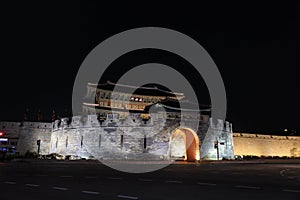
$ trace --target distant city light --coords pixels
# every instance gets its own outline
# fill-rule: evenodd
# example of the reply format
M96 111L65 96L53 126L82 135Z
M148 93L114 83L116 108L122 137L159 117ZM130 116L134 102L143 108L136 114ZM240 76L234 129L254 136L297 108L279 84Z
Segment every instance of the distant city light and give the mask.
M289 129L284 129L284 132L287 132L288 130Z
M199 153L196 152L196 160L199 161L200 160L200 156Z
M4 136L6 134L4 132L0 132L0 136Z

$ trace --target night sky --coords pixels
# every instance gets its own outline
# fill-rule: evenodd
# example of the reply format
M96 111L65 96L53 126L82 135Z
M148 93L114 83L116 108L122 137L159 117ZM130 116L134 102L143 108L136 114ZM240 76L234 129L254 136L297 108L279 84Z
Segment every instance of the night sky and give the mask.
M286 128L300 131L300 125L298 116L300 99L299 88L299 55L300 38L299 40L300 5L264 4L223 5L189 4L164 5L152 3L118 5L110 6L100 3L85 3L81 2L70 4L14 4L2 6L1 23L2 40L1 45L2 53L0 89L1 93L0 112L0 120L13 121L21 121L26 107L34 117L40 108L46 121L50 121L52 109L64 116L71 116L71 98L73 83L78 70L82 62L89 52L102 41L115 34L133 28L151 26L170 28L181 32L191 37L200 43L208 52L218 67L224 81L227 94L227 120L232 122L235 131L271 133L281 132ZM153 61L167 64L182 73L189 80L195 90L207 93L207 89L199 74L193 73L192 66L177 56L167 52L150 50L141 50L122 56L109 66L109 70L101 80L110 80L115 81L125 72L135 66ZM203 104L210 104L209 97L198 100Z

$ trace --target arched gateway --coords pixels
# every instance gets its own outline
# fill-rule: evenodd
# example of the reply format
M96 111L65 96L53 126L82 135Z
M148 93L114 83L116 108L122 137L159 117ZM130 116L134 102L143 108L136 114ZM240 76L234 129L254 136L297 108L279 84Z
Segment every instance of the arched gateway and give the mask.
M199 152L200 143L199 138L195 131L189 128L177 128L173 133L171 137L170 144L170 154L171 158L182 157L184 156L184 160L189 161L195 161L200 159L200 150Z

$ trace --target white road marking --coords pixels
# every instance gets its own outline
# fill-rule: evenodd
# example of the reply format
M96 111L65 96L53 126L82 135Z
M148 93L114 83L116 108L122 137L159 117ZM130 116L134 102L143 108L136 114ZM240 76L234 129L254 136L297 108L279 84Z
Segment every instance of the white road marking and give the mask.
M65 191L69 189L68 188L58 187L52 187L52 189Z
M164 181L167 183L182 183L182 181L172 180L168 180L170 181Z
M207 183L197 182L197 184L201 185L212 186L216 186L216 184L212 183Z
M69 175L66 175L62 176L59 177L63 178L70 178L74 177Z
M270 176L267 174L256 174L259 176Z
M18 176L30 176L27 174L21 174Z
M138 199L138 197L131 196L123 195L117 195L118 198L131 199Z
M90 194L98 195L99 193L100 192L88 191L82 190L84 191L80 191L83 193Z
M16 184L16 182L5 182L3 183L10 184Z
M95 176L87 176L83 178L90 179L94 179L98 177Z
M33 184L25 184L26 186L35 187L39 187L41 185Z
M108 177L108 179L117 180L121 180L123 178L119 177Z
M137 180L147 182L150 182L154 180L150 179L145 179L141 178Z
M284 190L282 191L289 192L300 193L300 190Z
M242 175L244 173L238 172L234 172L231 174L238 175Z
M237 188L250 189L260 189L260 187L252 186L236 185L235 187Z

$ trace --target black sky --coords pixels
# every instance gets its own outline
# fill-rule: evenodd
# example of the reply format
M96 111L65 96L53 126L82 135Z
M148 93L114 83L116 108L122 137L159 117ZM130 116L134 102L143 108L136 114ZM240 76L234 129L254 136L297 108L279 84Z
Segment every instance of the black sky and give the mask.
M32 113L36 113L39 108L43 111L45 120L49 120L53 109L64 115L71 115L71 101L72 87L77 71L85 57L98 43L115 34L133 28L149 26L165 27L179 31L191 37L197 41L206 49L213 59L221 72L226 88L228 104L227 119L233 123L235 131L258 132L281 132L285 128L300 130L298 119L300 97L298 80L300 63L299 58L299 35L300 9L299 5L266 4L221 5L187 4L171 4L165 5L157 4L119 5L109 6L101 3L82 2L66 4L15 4L2 6L2 55L0 89L1 89L0 120L21 120L25 109L29 108ZM197 85L197 80L201 80L201 76L191 72L188 64L172 55L162 52L140 52L119 59L109 67L112 73L116 73L144 62L148 62L152 60L168 64L185 74L195 88L206 90L205 85L201 83ZM209 103L209 99L201 99L200 103Z

